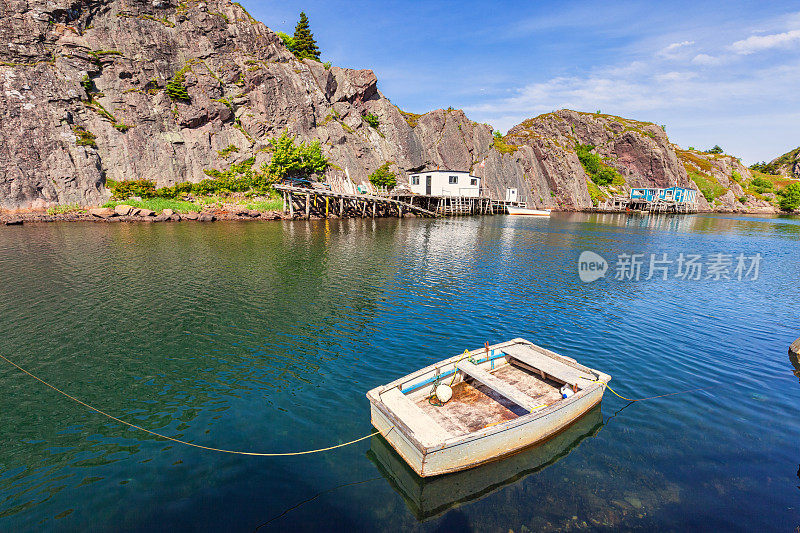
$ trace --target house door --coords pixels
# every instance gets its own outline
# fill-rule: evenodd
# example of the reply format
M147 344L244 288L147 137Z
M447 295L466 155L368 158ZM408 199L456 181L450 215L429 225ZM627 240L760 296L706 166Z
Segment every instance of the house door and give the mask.
M428 175L430 176L426 176L426 195L431 195L432 189L432 176Z

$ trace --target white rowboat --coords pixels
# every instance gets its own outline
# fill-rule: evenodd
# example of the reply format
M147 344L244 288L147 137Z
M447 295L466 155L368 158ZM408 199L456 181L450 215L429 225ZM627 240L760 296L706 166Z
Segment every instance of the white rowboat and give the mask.
M551 210L547 209L534 209L523 207L517 207L508 205L507 210L509 215L517 215L538 216L549 217L551 214Z
M522 339L515 339L451 357L368 392L373 426L382 433L387 441L418 475L427 477L468 469L519 451L560 432L600 402L610 376ZM452 399L442 404L432 394L438 384L452 384ZM574 392L567 398L562 397L562 386Z
M604 425L600 405L596 407L557 435L539 444L528 448L501 461L494 461L475 468L447 475L423 478L417 475L380 435L374 435L367 456L401 496L417 519L423 521L439 516L450 509L468 502L480 500L510 484L516 483L526 476L536 473L557 462L579 446L583 440L595 437Z

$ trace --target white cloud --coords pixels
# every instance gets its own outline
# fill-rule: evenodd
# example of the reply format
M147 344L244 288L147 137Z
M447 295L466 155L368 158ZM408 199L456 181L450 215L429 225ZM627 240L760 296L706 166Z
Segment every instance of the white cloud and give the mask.
M661 82L682 82L690 80L697 77L699 74L692 72L680 72L675 71L666 73L654 75L654 79Z
M731 45L731 49L740 54L750 54L765 50L777 48L788 48L794 45L800 44L800 30L792 30L786 32L767 35L755 35L743 40L737 41Z
M723 58L713 56L703 53L697 55L692 59L692 63L699 65L707 66L711 66L720 64L723 62Z
M688 47L696 43L694 41L690 41L685 41L677 42L670 44L661 50L656 54L662 57L674 57L681 54Z

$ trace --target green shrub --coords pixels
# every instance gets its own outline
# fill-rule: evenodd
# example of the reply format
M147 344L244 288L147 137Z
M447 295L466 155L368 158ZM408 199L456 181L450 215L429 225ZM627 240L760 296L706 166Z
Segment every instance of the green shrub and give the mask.
M363 115L363 118L370 126L374 128L378 128L379 124L379 117L376 115L371 113L367 113Z
M604 166L597 171L592 177L592 180L596 183L601 186L605 186L611 184L616 180L621 177L618 171L610 167Z
M95 85L92 79L87 74L82 78L80 83L86 94L88 100L92 101L92 93L95 92Z
M793 211L800 207L800 183L792 183L779 191L778 194L780 196L779 205L783 211Z
M229 145L221 150L217 151L217 152L220 157L227 158L231 153L240 151L238 147L232 144L229 144Z
M284 44L288 50L294 53L295 47L294 38L290 36L283 32L277 32L277 34Z
M189 101L190 97L184 84L185 82L185 73L188 68L184 67L173 76L166 85L166 92L174 101Z
M773 189L773 184L768 180L759 176L755 176L751 181L751 186L754 190L760 194L763 194L767 192L771 192Z
M323 63L323 68L324 66L325 70L330 70L332 66L332 64L329 60L328 62Z
M376 187L384 187L390 190L394 188L397 183L396 174L389 169L390 162L386 162L375 170L369 177L369 181Z
M591 152L595 147L592 145L587 145L577 144L575 147L576 153L581 163L585 170L590 176L594 176L600 169L603 165L601 158L596 154Z
M329 164L327 158L322 154L319 140L307 145L302 142L295 144L295 138L284 132L279 138L269 141L273 147L271 160L267 168L268 173L275 181L288 177L306 177L324 174Z
M599 155L592 152L594 145L588 145L576 144L575 149L576 153L583 167L593 182L600 186L606 186L611 184L620 185L625 183L624 179L620 173L615 169L605 164Z
M154 182L146 179L118 181L107 178L106 187L111 190L113 197L122 200L128 199L132 196L137 196L143 198L151 198L156 196L156 188Z
M723 149L718 145L716 145L710 149L706 151L706 153L715 154L723 154Z
M494 139L502 139L503 136L501 132L496 130L492 132Z
M81 126L74 126L73 131L77 138L76 143L79 146L89 146L93 148L97 148L96 140L96 136Z

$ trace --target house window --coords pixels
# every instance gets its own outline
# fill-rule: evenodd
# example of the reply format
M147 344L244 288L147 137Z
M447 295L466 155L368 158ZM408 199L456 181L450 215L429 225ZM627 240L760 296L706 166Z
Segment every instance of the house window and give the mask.
M458 182L458 177L456 176L449 176L449 184L457 184Z
M416 176L412 176L411 179L411 184L414 185L418 185L419 183L419 177L418 175Z
M476 178L472 178L470 182L472 186L477 186L478 184L478 179Z

